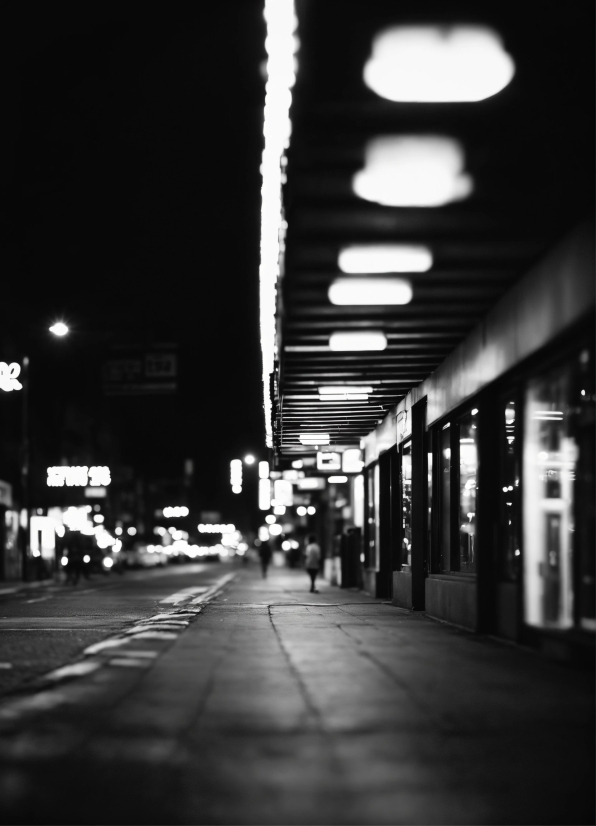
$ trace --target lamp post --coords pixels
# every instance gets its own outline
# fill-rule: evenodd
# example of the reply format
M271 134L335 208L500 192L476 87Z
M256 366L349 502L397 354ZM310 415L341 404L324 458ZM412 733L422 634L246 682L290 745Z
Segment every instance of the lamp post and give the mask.
M30 358L25 355L22 362L21 378L22 382L22 455L21 470L22 504L21 512L24 513L24 519L20 520L25 535L21 544L22 554L22 573L23 579L28 580L30 575L29 564L31 557L30 514L31 486L31 449L29 427L29 396L30 374ZM49 328L49 332L58 337L64 337L70 330L64 322L58 321Z

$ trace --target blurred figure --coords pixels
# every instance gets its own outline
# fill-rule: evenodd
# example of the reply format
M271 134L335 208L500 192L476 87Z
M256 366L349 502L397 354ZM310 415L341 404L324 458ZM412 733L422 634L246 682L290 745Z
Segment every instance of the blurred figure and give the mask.
M76 586L82 574L88 581L89 577L88 571L84 563L85 547L82 536L74 532L70 539L69 546L67 573L67 582L71 582Z
M268 540L263 540L258 550L261 566L263 579L267 577L267 570L272 558L272 551Z
M321 559L321 551L320 547L316 542L316 537L313 535L309 535L307 541L305 559L305 566L311 581L310 593L319 593L315 586L316 577L319 571Z

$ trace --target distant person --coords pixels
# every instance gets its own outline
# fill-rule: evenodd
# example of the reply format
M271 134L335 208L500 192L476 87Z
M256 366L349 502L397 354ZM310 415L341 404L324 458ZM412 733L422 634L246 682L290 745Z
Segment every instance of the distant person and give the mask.
M258 550L262 572L263 579L267 577L267 570L272 558L272 552L269 541L266 540L261 542Z
M315 587L315 582L320 568L321 558L321 551L320 546L317 544L315 535L308 535L305 553L305 566L311 581L310 593L320 593Z

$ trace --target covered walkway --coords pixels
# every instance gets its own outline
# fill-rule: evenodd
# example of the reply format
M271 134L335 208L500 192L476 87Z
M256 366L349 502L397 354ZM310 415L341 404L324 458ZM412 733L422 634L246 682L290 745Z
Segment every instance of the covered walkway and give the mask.
M115 651L107 649L92 656L106 663L92 673L38 692L5 699L0 707L3 743L0 782L3 822L84 823L374 823L553 823L593 823L593 676L524 650L472 634L351 591L339 590L322 581L319 595L309 595L305 572L274 568L266 581L250 566L238 570L219 597L204 607L174 640L135 639L118 649L148 652L149 668L118 668L108 665Z

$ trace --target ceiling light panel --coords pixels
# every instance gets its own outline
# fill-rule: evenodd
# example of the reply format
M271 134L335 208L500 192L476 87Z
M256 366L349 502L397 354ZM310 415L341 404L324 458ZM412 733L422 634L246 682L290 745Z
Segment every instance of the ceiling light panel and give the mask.
M365 167L355 174L352 181L355 194L365 200L386 206L403 207L436 207L467 198L473 190L472 178L464 172L465 161L463 149L459 141L449 137L436 135L395 135L374 138L367 143L365 149Z
M432 267L433 259L430 249L421 245L391 244L383 245L356 245L344 248L339 252L338 265L342 272L355 274L364 273L426 272Z
M373 392L372 386L342 386L339 385L335 386L322 386L318 388L319 395L334 394L349 394L347 393L355 394L368 394Z
M498 93L510 83L515 73L515 65L512 58L505 50L500 36L488 27L468 25L434 26L398 26L383 31L374 38L371 56L364 68L364 82L379 96L397 102L439 103L481 101Z
M328 289L328 297L331 303L335 305L404 305L411 302L413 294L411 282L403 278L381 278L370 277L366 278L336 278Z
M387 346L387 340L384 334L376 331L368 331L366 332L353 332L333 333L330 337L329 342L329 346L332 351L363 351L384 350Z

